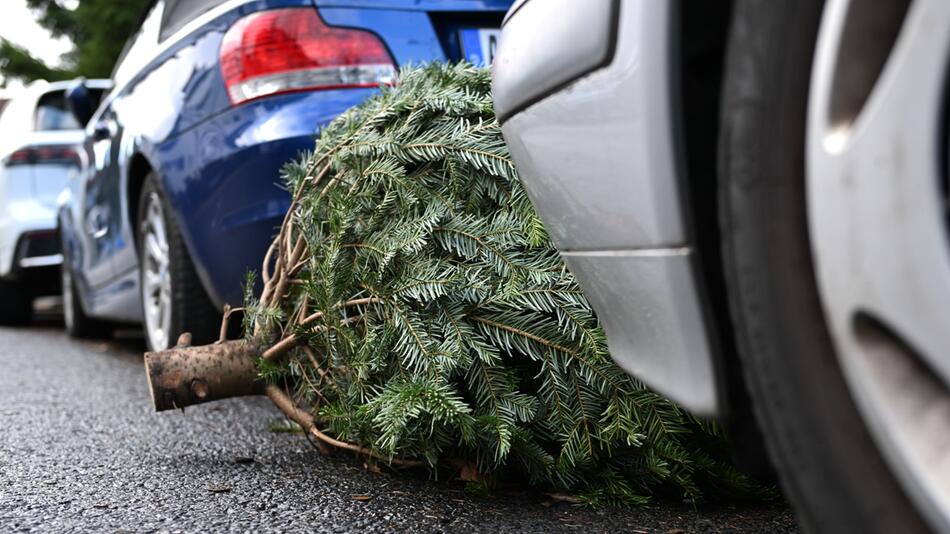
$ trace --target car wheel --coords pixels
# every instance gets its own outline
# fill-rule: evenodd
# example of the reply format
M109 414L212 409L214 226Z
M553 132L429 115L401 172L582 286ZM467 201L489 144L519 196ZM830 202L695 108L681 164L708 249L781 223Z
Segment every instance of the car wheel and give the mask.
M140 266L140 285L143 305L144 327L148 348L152 351L167 349L175 343L180 334L190 331L194 343L207 343L216 340L221 320L221 313L216 309L207 295L193 265L167 201L159 187L156 175L150 174L146 179L140 194L137 225L138 233L137 238Z
M27 324L31 322L33 315L32 303L33 299L32 294L23 286L14 282L0 280L0 325L19 326Z
M820 234L813 234L814 180L826 180L806 164L806 147L811 148L809 111L816 47L828 37L828 16L840 16L843 2L825 7L817 0L741 0L736 3L729 44L723 96L719 172L722 255L736 340L756 413L786 494L795 506L804 529L811 532L927 532L926 516L938 530L947 531L950 525L926 505L942 490L924 480L912 481L881 437L885 432L908 438L906 428L870 412L859 390L869 388L849 372L849 345L842 345L834 305L829 306L825 269L832 263L859 278L869 265L859 268L846 255L854 251L857 234L841 235L829 220L819 232L837 232L839 254L826 256ZM880 396L879 401L903 405L902 397L941 422L930 424L932 447L943 447L941 454L930 454L935 472L946 474L948 432L933 434L946 424L946 403L942 412L933 412L912 390L891 389L890 401ZM868 34L876 45L851 46L849 62L874 71L875 58L858 58L889 40L880 25ZM838 204L838 223L857 212L884 220L892 214L864 206ZM895 369L892 378L907 380L908 372ZM854 336L857 329L849 322L847 335ZM851 174L852 185L862 177ZM945 252L946 242L934 245ZM939 289L943 280L930 280ZM934 7L941 2L921 2ZM904 417L917 419L910 411Z
M109 323L91 318L86 314L79 297L72 272L65 257L61 269L61 289L64 325L68 335L75 338L85 338L106 337L112 333L112 327Z

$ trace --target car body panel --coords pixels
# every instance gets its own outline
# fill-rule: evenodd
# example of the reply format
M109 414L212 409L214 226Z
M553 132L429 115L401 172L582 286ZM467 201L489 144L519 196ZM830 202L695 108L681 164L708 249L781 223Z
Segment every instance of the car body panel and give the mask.
M598 317L607 334L609 350L615 361L627 372L675 399L696 414L716 415L719 408L715 363L705 350L709 346L708 333L701 307L696 304L701 300L694 278L691 250L687 247L678 248L564 253L563 257L568 267L576 276L587 297L598 312Z
M582 3L574 0L549 0L543 3L531 2L520 4L518 16L510 16L505 19L507 35L504 45L505 53L493 64L494 104L497 117L502 121L565 84L609 63L613 56L615 40L615 28L620 0L588 0ZM536 17L543 17L549 24L533 24ZM571 47L558 46L568 39ZM549 13L560 13L561 17L550 17ZM585 28L584 32L575 31L577 27Z
M722 408L710 323L705 322L701 290L695 268L695 251L690 239L676 138L679 119L673 108L676 88L674 36L675 3L633 0L620 3L614 56L608 65L581 76L535 102L536 95L522 89L533 84L546 85L560 58L570 58L574 41L584 41L588 27L582 24L557 25L570 3L529 0L519 4L506 21L497 55L493 84L496 101L514 114L503 123L503 132L528 193L552 237L604 324L611 355L624 369L697 414L716 415ZM548 44L555 49L532 55L525 51L545 28L558 27L560 38ZM604 47L588 46L590 53L601 54ZM603 9L609 9L609 3L597 3Z
M136 39L126 52L114 74L116 86L94 115L86 130L84 175L79 186L61 197L60 225L82 305L92 317L141 322L133 200L137 168L149 167L157 175L197 271L212 301L218 306L242 302L242 283L248 270L259 270L262 257L289 204L289 195L280 185L279 168L313 146L318 128L374 93L375 89L341 89L274 95L233 106L228 98L218 61L220 44L227 29L241 17L262 10L292 7L314 8L328 25L370 30L384 41L398 65L453 58L453 50L445 46L443 33L458 24L498 26L511 1L448 0L421 2L367 2L295 0L227 0L187 23L164 40L159 40L162 2L145 19Z
M669 44L669 7L640 2L626 2L621 9L622 24L616 57L610 66L588 74L557 93L505 122L506 138L552 238L561 250L602 250L678 246L684 244L686 236L673 140L671 51ZM563 14L557 9L532 9L535 5L548 8L548 2L528 2L506 25L493 82L495 99L516 110L520 100L531 100L533 94L523 92L524 85L544 85L548 69L532 65L539 59L520 51L530 44L521 42L519 33L507 33L510 27L517 32L520 16L560 18ZM538 77L521 82L521 72L537 73ZM530 170L536 167L545 169L543 181ZM572 48L574 39L564 34L564 48ZM587 28L580 25L567 28L586 34ZM548 54L540 57L547 62L558 54Z
M343 111L360 102L375 91L370 89L346 89L283 95L255 101L232 109L160 147L155 159L159 162L175 162L160 167L158 171L179 220L189 221L189 229L183 236L212 300L220 305L225 303L238 304L242 302L242 287L247 270L259 271L262 258L289 205L289 196L280 182L278 172L281 165L298 157L302 152L313 149L315 128L326 124ZM233 269L234 262L243 265L243 269Z
M116 86L90 121L86 131L86 151L88 158L82 189L65 201L79 206L64 206L63 211L79 218L65 227L83 232L82 238L70 238L80 250L70 262L74 269L80 300L89 314L94 317L130 322L142 321L141 302L138 289L136 231L131 215L137 207L129 183L134 160L142 161L160 177L163 190L169 196L187 246L193 257L202 250L188 230L193 226L182 214L191 212L191 195L206 193L189 189L201 176L201 169L194 170L195 161L211 161L224 157L214 152L219 145L209 142L221 125L208 124L213 117L231 110L218 63L220 42L227 28L241 17L263 8L311 7L309 0L233 1L223 2L162 42L158 40L161 3L146 18L126 57L130 64L120 64L116 70ZM195 263L210 295L216 296L208 268L200 260ZM181 138L191 141L198 137L205 144L188 145ZM251 107L246 111L261 113L261 109ZM310 126L311 144L314 126Z
M437 35L432 29L430 19L425 12L414 10L377 9L367 11L359 8L341 7L324 7L319 11L324 21L333 26L356 27L372 31L381 37L387 45L397 64L404 65L422 60L435 61L445 60L445 56ZM411 31L417 28L424 28L429 31Z

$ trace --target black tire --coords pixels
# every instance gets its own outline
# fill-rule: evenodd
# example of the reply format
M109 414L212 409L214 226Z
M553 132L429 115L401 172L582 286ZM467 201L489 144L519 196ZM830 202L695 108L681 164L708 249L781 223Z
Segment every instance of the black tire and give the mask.
M61 282L63 313L65 330L70 337L83 339L90 338L101 338L110 336L115 328L110 322L94 319L87 315L75 285L75 279L64 254L64 260L61 269Z
M819 299L807 231L804 172L805 121L811 66L822 9L819 0L738 0L731 29L724 84L719 166L723 260L739 353L757 415L786 494L796 508L802 526L809 532L915 532L928 530L884 462L856 408L837 363Z
M29 290L21 284L11 281L0 280L0 325L13 326L20 326L28 324L32 321L33 315L33 296Z
M179 335L185 332L191 332L193 343L198 344L210 343L218 338L222 315L212 302L199 278L181 235L179 228L167 199L159 186L158 177L152 172L145 179L139 199L136 225L141 284L144 271L144 251L142 231L147 201L150 195L156 195L160 199L168 244L169 265L168 269L172 286L171 311L171 325L168 345L174 345ZM146 328L146 340L149 350L162 350L166 347L154 347Z

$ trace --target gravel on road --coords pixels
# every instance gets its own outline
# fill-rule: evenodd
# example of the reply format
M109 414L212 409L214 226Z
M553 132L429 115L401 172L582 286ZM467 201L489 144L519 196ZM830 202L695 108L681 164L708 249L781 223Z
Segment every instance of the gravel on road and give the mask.
M547 499L542 495L507 493L486 497L470 496L457 481L432 481L406 474L370 472L359 460L346 455L322 456L299 434L270 432L270 425L281 417L265 398L235 399L173 412L153 412L143 370L141 340L78 341L67 338L55 320L23 329L0 328L0 531L191 532L219 531L414 532L795 532L794 517L786 507L722 505L697 509L681 504L658 502L647 508L628 510L592 510Z

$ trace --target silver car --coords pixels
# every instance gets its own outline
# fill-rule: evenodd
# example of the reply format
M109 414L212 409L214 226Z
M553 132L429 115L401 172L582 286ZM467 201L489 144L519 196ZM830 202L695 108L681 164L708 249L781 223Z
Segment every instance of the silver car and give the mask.
M32 301L35 296L59 294L59 267L62 261L58 239L55 233L57 197L80 165L78 147L84 138L83 125L78 125L67 107L65 92L72 82L54 82L36 81L11 98L0 115L0 324L22 324L29 321L32 315ZM88 80L86 84L96 100L111 83L106 80Z
M612 357L626 370L695 413L725 420L742 460L768 454L805 530L816 532L950 532L950 234L948 230L948 60L950 56L950 3L945 0L737 0L733 2L638 0L521 0L508 13L493 68L496 111L524 184L567 263L588 294L606 330Z

